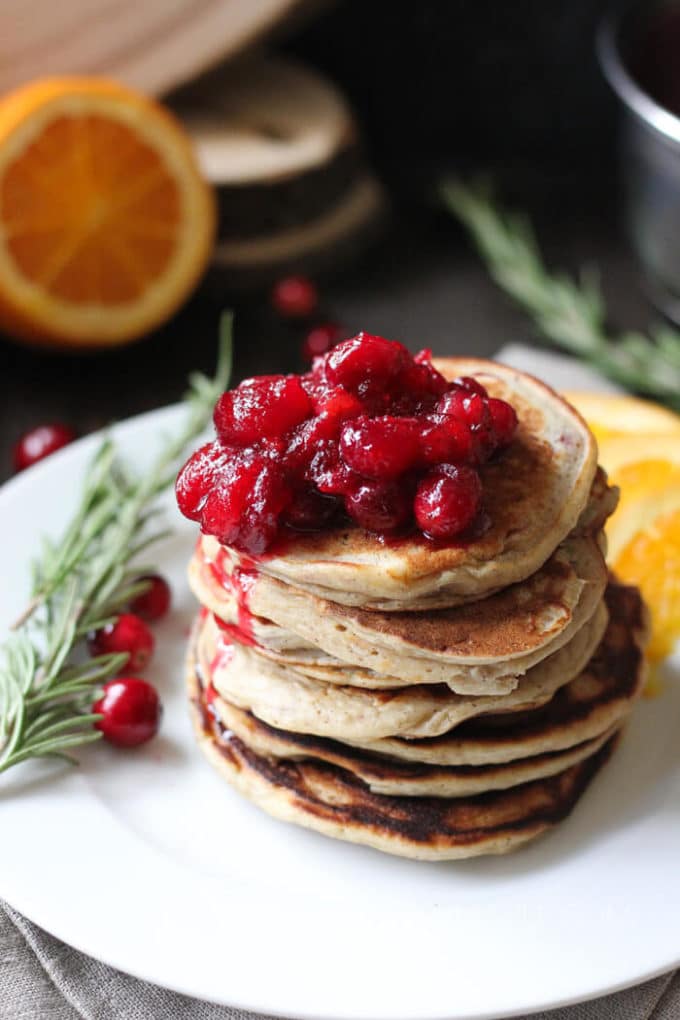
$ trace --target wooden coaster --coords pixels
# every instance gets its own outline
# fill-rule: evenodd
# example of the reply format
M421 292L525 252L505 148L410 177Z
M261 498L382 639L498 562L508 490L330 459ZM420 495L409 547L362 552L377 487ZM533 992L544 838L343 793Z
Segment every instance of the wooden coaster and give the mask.
M186 93L176 107L195 144L201 166L218 193L219 227L214 263L229 276L229 283L239 287L257 286L292 268L314 271L348 259L373 234L383 218L386 203L380 185L367 166L362 150L358 129L345 100L330 82L304 66L278 58L259 58L233 67Z

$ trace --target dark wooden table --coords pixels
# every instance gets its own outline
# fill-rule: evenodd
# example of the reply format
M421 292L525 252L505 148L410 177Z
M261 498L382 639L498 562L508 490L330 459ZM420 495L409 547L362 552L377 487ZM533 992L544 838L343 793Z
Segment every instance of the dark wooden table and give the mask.
M352 332L363 328L404 342L413 349L429 345L436 354L468 353L490 355L506 342L530 340L531 327L497 290L457 226L444 215L435 215L429 208L409 205L397 209L391 226L381 242L360 262L322 285L323 315L343 323ZM118 350L90 356L52 355L0 340L0 480L11 475L11 447L22 431L46 420L64 420L83 434L113 421L178 400L191 369L211 370L214 358L219 311L228 298L204 288L165 328L143 342ZM619 324L645 326L652 314L645 300L635 266L620 234L613 209L602 211L592 205L586 210L572 209L556 218L539 209L539 232L551 262L573 268L585 263L599 264L613 320ZM301 368L298 352L301 329L280 323L268 307L266 295L234 303L236 314L235 379L262 372L291 371Z

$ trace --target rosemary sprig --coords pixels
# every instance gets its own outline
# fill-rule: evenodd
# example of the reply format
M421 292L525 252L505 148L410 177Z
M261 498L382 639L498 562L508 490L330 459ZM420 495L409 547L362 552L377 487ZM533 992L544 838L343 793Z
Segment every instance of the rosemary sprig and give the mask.
M593 271L583 272L577 281L563 273L550 273L546 267L529 221L521 214L499 210L483 186L469 186L457 180L446 180L440 189L447 208L458 217L468 230L492 277L529 315L544 338L589 362L604 374L627 387L656 398L680 410L680 333L669 326L660 325L651 330L649 336L634 330L611 336L607 329L605 305L597 274Z
M0 668L0 773L26 759L38 757L70 758L67 750L99 739L102 734L91 725L100 717L90 712L94 689L122 668L125 655L83 656L80 645L87 632L106 623L145 586L136 580L147 568L134 564L142 551L168 533L159 521L158 495L173 481L186 448L207 426L216 398L227 388L231 372L231 315L224 314L221 321L218 363L213 380L195 372L190 378L190 388L185 397L187 416L183 428L165 442L163 450L149 471L138 477L120 460L112 439L104 439L88 470L79 504L68 526L58 542L43 539L41 555L33 564L33 596L3 647L4 659Z

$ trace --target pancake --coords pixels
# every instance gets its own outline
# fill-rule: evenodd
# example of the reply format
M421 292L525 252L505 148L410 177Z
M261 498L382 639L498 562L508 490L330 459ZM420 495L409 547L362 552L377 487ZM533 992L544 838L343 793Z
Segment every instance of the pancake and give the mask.
M445 685L423 685L397 689L374 690L331 684L307 677L296 671L278 666L260 656L252 649L234 642L222 632L210 614L198 623L196 653L201 669L216 691L229 703L252 712L257 718L275 728L332 738L350 743L375 740L390 736L429 737L445 734L466 720L484 714L528 709L546 703L560 686L570 681L583 670L600 642L607 624L607 611L601 606L594 616L569 644L530 671L515 692L499 697L458 696Z
M387 759L336 741L277 729L264 723L255 716L217 697L212 702L212 709L222 730L231 732L252 751L258 754L295 761L313 760L327 762L355 775L374 793L389 796L463 797L507 788L556 774L594 754L618 731L616 727L599 737L562 752L550 752L500 765L475 766L433 766Z
M613 749L615 737L589 757L553 776L518 785L511 789L462 798L402 797L377 795L350 772L323 761L293 762L255 753L231 731L223 729L202 701L200 683L190 654L187 673L192 719L199 745L216 769L244 796L279 820L295 823L334 838L369 846L384 852L419 860L459 859L481 855L505 853L534 838L566 817Z
M445 607L484 596L526 578L540 568L561 541L572 531L587 503L596 471L597 449L594 438L578 413L551 388L520 371L481 359L450 358L434 362L450 380L460 375L475 375L494 396L510 401L519 415L519 426L515 440L508 449L480 469L489 527L481 536L457 544L435 545L421 536L385 541L352 525L318 533L288 535L278 547L255 559L234 549L228 550L237 564L250 569L255 562L260 572L318 596L347 605L395 611Z
M537 573L524 581L483 600L446 610L394 613L361 610L330 602L255 572L217 575L215 565L205 558L206 538L202 539L190 567L189 582L199 600L229 624L240 623L242 632L251 632L248 639L257 641L257 617L272 621L340 661L395 677L409 684L444 683L458 694L496 695L510 692L528 669L566 644L594 613L606 587L607 571L597 538L586 534L568 537Z
M527 703L535 705L549 698L559 686L580 671L594 652L606 628L607 614L604 605L600 602L594 614L563 647L529 669L519 681L515 690L501 696L503 704L530 707ZM327 661L316 661L313 655L307 660L303 649L286 653L274 653L259 646L256 650L257 656L266 658L279 665L293 670L308 678L343 686L367 688L371 690L393 689L412 685L401 679L343 663L339 660L327 656ZM489 703L493 696L460 695L459 697ZM227 635L238 640L238 635L227 628ZM219 627L226 626L218 620Z
M603 639L593 658L579 676L558 690L548 704L530 711L491 714L466 721L449 734L429 739L388 738L360 744L366 750L388 757L432 765L481 765L502 763L566 749L595 738L621 723L642 691L645 674L644 650L649 631L647 610L637 589L613 582L607 589L606 600L609 612L609 623Z

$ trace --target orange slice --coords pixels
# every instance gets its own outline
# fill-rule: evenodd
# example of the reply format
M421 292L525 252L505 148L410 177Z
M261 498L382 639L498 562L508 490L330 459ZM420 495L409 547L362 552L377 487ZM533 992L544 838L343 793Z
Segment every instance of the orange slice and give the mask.
M680 435L680 415L654 403L625 395L572 391L567 391L562 394L581 414L588 423L599 442L618 437L623 438L663 435L676 433Z
M680 635L680 508L657 517L643 530L639 531L616 558L614 568L619 577L626 581L637 584L652 611L653 630L648 652L650 658L657 661L662 659L672 651L675 642Z
M175 118L159 104L114 82L92 78L65 78L38 82L21 88L0 101L0 327L19 338L51 346L90 347L113 345L134 340L166 320L194 288L206 265L214 236L215 210L213 194L201 176L189 140Z

